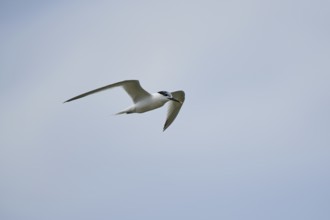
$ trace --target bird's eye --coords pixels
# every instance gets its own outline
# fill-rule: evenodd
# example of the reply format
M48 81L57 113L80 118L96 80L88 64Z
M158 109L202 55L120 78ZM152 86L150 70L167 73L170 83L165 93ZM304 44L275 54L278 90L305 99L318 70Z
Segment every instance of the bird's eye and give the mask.
M165 91L160 91L159 93L166 97L172 97L170 93Z

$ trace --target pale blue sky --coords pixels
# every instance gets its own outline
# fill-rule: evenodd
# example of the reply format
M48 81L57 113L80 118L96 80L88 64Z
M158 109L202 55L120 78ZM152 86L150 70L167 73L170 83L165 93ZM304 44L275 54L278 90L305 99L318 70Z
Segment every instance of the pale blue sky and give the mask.
M0 135L0 220L113 219L120 220L141 219L145 220L192 219L260 220L329 219L330 191L330 115L330 5L329 1L314 0L246 1L176 1L1 1L0 6ZM186 102L176 120L165 132L161 132L166 114L165 108L143 114L112 116L132 102L120 88L66 104L62 102L83 92L108 84L127 79L139 79L144 88L151 92L183 89L186 93Z

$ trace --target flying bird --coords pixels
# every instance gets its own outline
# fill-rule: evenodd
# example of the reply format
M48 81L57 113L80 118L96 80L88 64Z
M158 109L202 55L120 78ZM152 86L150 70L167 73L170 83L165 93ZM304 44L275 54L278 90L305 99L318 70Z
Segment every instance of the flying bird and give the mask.
M164 131L170 126L177 116L184 102L185 98L185 94L182 90L171 92L164 91L160 91L156 93L150 93L143 89L140 84L139 80L126 80L120 82L114 83L79 95L67 100L64 103L79 99L89 95L109 89L116 87L123 87L128 94L131 98L134 104L131 106L117 113L117 115L121 114L142 113L162 107L165 103L169 102L167 117L164 125L163 130Z

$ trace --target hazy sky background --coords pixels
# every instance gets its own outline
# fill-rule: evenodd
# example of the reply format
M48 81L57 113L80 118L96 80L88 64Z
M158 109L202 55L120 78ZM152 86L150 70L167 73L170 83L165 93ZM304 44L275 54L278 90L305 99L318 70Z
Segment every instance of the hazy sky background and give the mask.
M227 1L179 1L13 1L0 3L0 212L0 220L67 220L71 219L162 220L176 219L277 220L307 219L330 220L330 39L330 4L329 0ZM129 105L131 101L122 89L115 89L66 104L61 103L67 99L95 88L126 79L139 79L143 87L150 92L185 89L186 101L176 121L164 133L162 129L166 115L166 107L144 114L112 116Z

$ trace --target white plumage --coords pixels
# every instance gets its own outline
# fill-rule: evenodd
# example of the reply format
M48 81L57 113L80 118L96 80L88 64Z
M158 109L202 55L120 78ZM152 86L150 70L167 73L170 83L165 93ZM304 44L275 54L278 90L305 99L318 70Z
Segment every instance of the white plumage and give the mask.
M184 102L185 98L185 94L183 90L172 92L162 91L155 93L151 94L143 89L140 84L138 80L127 80L108 85L88 92L82 94L74 97L64 102L69 102L89 95L109 89L116 87L123 87L133 101L133 105L122 111L117 113L118 114L142 113L162 107L166 103L170 101L168 109L167 119L164 125L163 130L164 131L170 126L177 116Z

